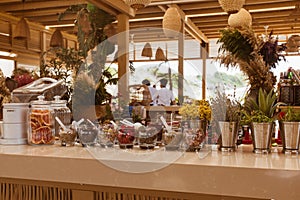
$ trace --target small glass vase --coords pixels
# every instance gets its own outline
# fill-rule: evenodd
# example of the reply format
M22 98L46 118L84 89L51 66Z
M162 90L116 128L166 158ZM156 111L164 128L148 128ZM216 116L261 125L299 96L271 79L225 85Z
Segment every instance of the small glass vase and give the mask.
M185 150L189 152L199 151L203 146L204 144L205 139L207 135L207 131L208 121L206 120L189 120L187 121L183 121L182 124L182 128L184 140L184 144L183 145Z

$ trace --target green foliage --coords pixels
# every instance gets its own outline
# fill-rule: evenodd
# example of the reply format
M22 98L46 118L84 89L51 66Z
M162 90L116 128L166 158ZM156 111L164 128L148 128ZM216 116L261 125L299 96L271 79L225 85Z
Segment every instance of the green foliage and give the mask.
M57 80L64 80L64 83L67 89L67 91L61 99L67 100L69 105L71 102L71 97L73 90L73 81L77 74L80 68L84 62L84 58L79 54L81 53L73 48L50 48L49 50L43 53L41 58L40 73L40 77L48 77L53 78ZM49 55L50 60L44 59ZM71 105L68 106L71 108Z
M225 53L225 51L230 52L232 56L236 57L238 59L245 60L243 61L249 62L251 58L251 53L253 52L253 48L249 41L245 36L241 34L241 32L236 29L231 29L230 28L226 29L220 30L221 34L221 38L216 42L218 43L222 43L220 47L219 52Z
M289 106L286 112L281 112L279 113L279 117L278 117L280 121L293 122L300 122L300 114L299 112L295 112L292 107Z
M274 121L274 118L277 106L283 104L279 102L277 104L277 98L276 94L272 89L271 91L267 93L266 91L261 88L260 87L258 94L258 99L256 100L254 99L250 99L245 106L245 107L243 111L242 123L244 124L248 124L251 122L270 122Z

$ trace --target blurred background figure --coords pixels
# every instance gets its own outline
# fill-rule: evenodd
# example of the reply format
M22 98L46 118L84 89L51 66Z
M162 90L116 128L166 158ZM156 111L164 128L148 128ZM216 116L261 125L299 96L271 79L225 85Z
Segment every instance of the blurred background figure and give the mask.
M168 82L168 80L163 78L163 79L160 80L160 85L161 89L157 90L157 92L155 93L153 98L152 98L155 105L169 106L174 104L175 103L175 99L172 91L166 88L166 86Z
M153 99L154 100L153 98L157 91L155 87L154 89L153 85L152 87L149 80L148 79L144 79L142 82L142 84L143 84L149 87L148 88L149 90L151 95L152 101L150 104L150 105L154 105Z

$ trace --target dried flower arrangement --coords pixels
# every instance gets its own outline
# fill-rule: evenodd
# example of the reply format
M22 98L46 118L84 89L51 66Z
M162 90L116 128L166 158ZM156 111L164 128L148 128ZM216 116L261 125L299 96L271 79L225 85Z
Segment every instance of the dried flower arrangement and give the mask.
M257 37L251 27L245 27L235 28L229 27L220 31L221 37L218 41L218 43L222 43L219 49L219 53L221 53L217 58L218 61L226 67L239 67L241 71L247 75L249 82L250 86L249 92L255 92L253 97L257 97L259 88L262 88L268 92L272 90L276 82L276 78L270 69L276 67L277 62L285 58L279 54L279 53L286 48L277 44L277 39L273 39L272 31L266 41L263 37Z
M238 122L239 124L241 113L241 105L235 98L235 96L232 98L219 90L217 90L216 93L216 97L212 98L211 100L211 104L213 119L215 122L219 121Z
M211 120L211 108L209 102L206 100L194 100L191 104L187 104L187 103L181 106L179 110L179 114L182 116L183 120L188 120L197 119L209 121Z

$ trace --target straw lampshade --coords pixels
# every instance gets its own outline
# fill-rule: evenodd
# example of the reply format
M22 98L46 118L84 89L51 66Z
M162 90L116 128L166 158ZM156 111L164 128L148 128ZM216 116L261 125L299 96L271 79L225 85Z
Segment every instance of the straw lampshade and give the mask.
M250 13L246 10L243 8L241 8L239 12L235 14L231 14L228 19L228 25L234 28L243 27L250 27L252 24L252 17Z
M24 19L26 18L21 18L19 22L17 24L14 30L14 37L13 37L14 39L25 40L29 40L30 38L30 29L28 24L26 20Z
M173 7L169 7L171 8L168 8L164 15L163 20L163 28L164 32L167 37L172 38L176 37L179 35L182 24L181 19L181 17L177 9L178 8Z
M141 56L147 57L151 58L152 56L152 48L150 44L151 43L147 43L143 46L145 47L143 48Z
M167 60L162 49L159 47L158 47L156 51L155 58L155 60L162 61L166 61Z
M50 40L50 47L63 47L63 36L60 30L56 29L52 36Z
M141 9L145 7L151 3L151 0L124 0L125 3L136 10Z
M218 0L218 1L221 6L223 10L229 14L236 13L242 8L245 3L245 0Z

